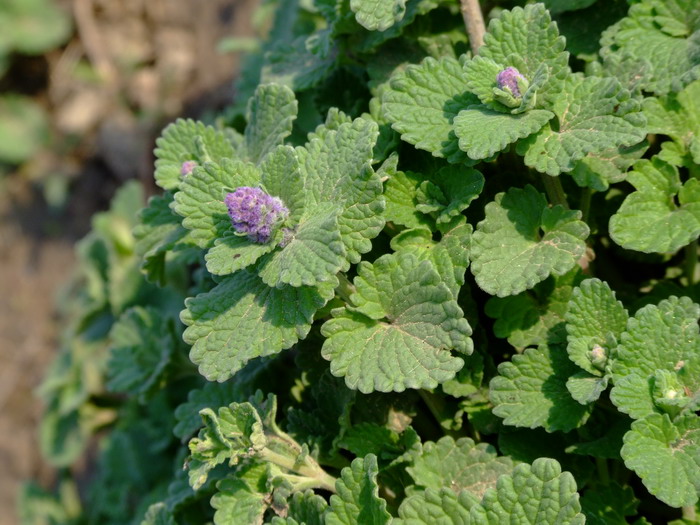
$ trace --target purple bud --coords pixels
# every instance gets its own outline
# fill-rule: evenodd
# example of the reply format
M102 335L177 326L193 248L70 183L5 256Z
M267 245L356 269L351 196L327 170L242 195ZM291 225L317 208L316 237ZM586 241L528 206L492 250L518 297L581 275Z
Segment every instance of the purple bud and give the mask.
M267 243L276 227L288 217L289 211L280 199L269 195L259 188L247 187L239 187L232 193L227 194L225 200L234 229L239 233L246 234L251 241L257 243Z
M510 91L514 97L518 98L522 95L518 85L518 80L525 81L525 77L521 75L517 69L513 67L508 67L499 73L498 74L496 80L498 88Z
M182 163L181 170L180 172L181 176L185 177L191 174L193 170L197 165L197 161L189 160Z

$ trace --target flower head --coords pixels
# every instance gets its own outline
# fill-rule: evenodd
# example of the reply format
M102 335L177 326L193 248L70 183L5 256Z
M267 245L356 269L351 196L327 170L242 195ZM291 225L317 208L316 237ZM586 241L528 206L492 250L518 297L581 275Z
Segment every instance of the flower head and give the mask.
M180 173L182 177L185 177L191 174L193 170L197 165L197 161L189 160L182 163L181 169Z
M522 96L519 84L526 80L515 67L508 67L497 74L496 81L499 89L506 91L510 91L514 98L518 98Z
M262 244L268 242L274 231L289 215L289 211L280 199L269 195L259 188L249 187L239 187L232 193L227 194L225 200L234 229L241 234L245 234L253 242Z

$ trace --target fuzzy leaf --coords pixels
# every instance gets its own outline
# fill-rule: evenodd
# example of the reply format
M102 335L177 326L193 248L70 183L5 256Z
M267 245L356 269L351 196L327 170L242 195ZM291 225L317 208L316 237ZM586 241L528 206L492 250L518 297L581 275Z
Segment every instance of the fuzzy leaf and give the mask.
M261 83L275 83L285 85L297 92L316 86L331 73L336 66L337 56L337 51L332 47L324 54L312 52L309 48L307 36L300 36L290 41L279 42L269 51L265 55L260 78ZM330 47L331 42L327 41Z
M292 126L297 114L298 105L293 91L285 86L277 84L261 84L257 88L253 97L249 100L247 114L248 125L245 130L245 137L249 160L257 164L272 150L291 134Z
M567 379L578 370L568 358L562 346L541 346L537 349L529 348L522 354L514 355L511 362L501 363L498 367L499 375L491 380L489 397L495 406L493 410L494 414L503 418L506 425L531 428L542 427L549 432L558 431L567 432L582 425L589 416L590 408L582 405L573 399L566 386Z
M336 483L336 493L330 497L330 506L325 516L325 525L385 525L391 522L391 516L386 509L386 502L378 496L377 474L378 470L376 456L370 454L363 458L356 458L349 467L342 469L340 478Z
M114 325L110 333L112 345L107 371L107 386L110 391L128 393L132 395L142 395L157 387L178 348L174 327L171 320L162 316L161 312L153 308L135 307L126 311Z
M224 133L202 123L189 120L178 119L175 123L171 124L163 130L162 136L156 142L157 146L155 150L156 161L155 179L157 184L165 190L177 190L183 178L181 172L183 162L193 160L202 165L206 162L213 162L220 163L224 158L235 159L237 156L233 147Z
M416 197L418 187L423 180L423 175L409 171L406 172L394 170L389 177L385 184L384 195L386 199L386 204L385 217L387 221L409 228L428 228L431 221L427 216L416 209Z
M558 462L548 458L539 458L531 465L521 464L516 467L512 474L501 477L498 482L497 488L486 493L480 505L471 509L471 524L476 525L496 525L506 523L539 524L582 525L586 522L584 515L580 512L581 508L576 490L576 482L570 473L562 472Z
M595 490L587 490L580 500L583 512L586 516L586 525L626 525L629 523L624 517L637 515L637 508L639 501L635 496L631 487L623 487L615 482L613 482Z
M610 218L610 234L614 241L625 248L650 253L672 253L698 238L700 234L700 181L693 178L681 185L677 168L664 162L657 157L650 160L642 160L636 163L633 171L628 174L628 181L638 190L628 195L618 211Z
M223 233L222 237L216 239L212 248L210 248L205 256L206 266L208 272L214 275L228 275L248 267L254 264L264 255L274 250L278 245L274 242L270 242L262 244L251 242L247 237L238 235L231 229Z
M534 110L514 115L493 110L483 105L471 105L457 115L454 120L454 131L459 140L459 148L466 153L472 159L486 159L504 150L508 145L539 131L555 114L545 110Z
M448 488L428 489L423 493L414 495L404 499L398 511L400 518L392 520L392 525L470 525L470 509L479 504L479 499L466 490L457 494Z
M331 372L338 377L345 377L348 387L367 393L377 390L384 392L395 391L400 392L408 388L432 388L449 379L463 366L463 360L452 355L453 348L468 355L472 352L471 330L452 294L428 260L421 262L414 256L407 253L380 257L372 264L361 262L355 284L358 292L351 297L354 306L333 310L333 318L323 325L322 332L326 338L321 353L331 363Z
M590 375L589 373L581 371L571 376L567 381L566 385L567 389L573 398L581 404L586 405L595 402L606 389L608 385L609 376L600 377L596 375Z
M648 120L648 132L661 134L669 136L681 147L684 152L691 152L694 162L700 164L700 102L700 79L689 85L678 94L671 94L666 98L654 97L646 98L643 103L643 110Z
M700 40L698 30L698 8L695 0L644 0L630 8L628 16L609 28L603 35L601 53L604 57L609 54L621 52L650 62L652 67L652 78L643 84L644 89L660 95L679 90L687 80L694 80L700 69Z
M523 189L513 188L506 193L500 193L486 207L486 218L478 224L472 239L472 263L471 270L479 286L488 293L502 297L516 294L530 288L550 275L562 275L571 269L585 252L584 239L590 234L587 225L580 220L582 212L565 210L562 206L548 207L545 197L529 184Z
M371 249L371 239L378 235L384 225L383 211L386 204L381 194L383 189L382 181L372 169L373 150L378 134L377 123L362 118L340 125L337 130L326 131L321 138L312 138L307 145L296 149L304 185L307 214L315 214L314 208L323 204L330 204L341 208L338 220L342 241L347 252L346 258L351 263L358 263L362 255Z
M630 93L622 88L619 82L614 78L584 77L573 75L567 78L565 89L559 94L552 107L556 117L539 132L518 143L517 152L525 157L525 163L539 171L554 176L573 170L577 162L588 154L606 151L613 146L633 146L646 138L646 119L639 109L639 102L635 99L630 98Z
M459 61L446 57L438 61L428 56L421 64L408 66L405 70L392 76L390 88L385 91L382 100L382 108L386 117L392 124L393 129L400 133L402 139L418 148L431 152L434 156L447 158L451 162L461 162L467 157L459 150L453 128L453 120L461 110L479 101L475 96L467 91L466 79Z
M231 220L224 200L227 192L242 186L258 186L260 182L260 173L252 164L224 159L221 164L208 163L201 167L197 167L181 184L181 190L175 194L174 202L171 206L176 213L184 217L182 225L190 231L192 240L201 248L208 248L214 245L215 239L223 237L228 232L232 230Z
M366 29L372 31L384 31L403 19L406 9L406 0L350 0L350 9L355 13L355 17L358 23Z
M288 502L287 517L285 518L274 517L270 523L273 525L325 525L324 514L328 506L325 499L315 494L311 490L307 490L306 492L295 492Z
M448 488L457 494L465 490L480 499L489 488L494 488L499 477L504 474L510 474L514 466L513 461L508 457L499 457L495 448L491 445L484 443L477 444L469 438L461 438L456 441L451 436L446 436L435 442L426 442L419 450L409 453L413 463L406 468L417 486L437 490L443 487Z
M700 422L700 417L694 414L685 415L672 422L667 415L653 414L634 422L630 431L625 436L621 453L627 467L635 471L641 478L649 492L671 507L691 506L697 503L700 490Z
M584 370L596 376L602 376L608 358L618 342L622 333L625 329L628 317L627 311L620 301L616 300L615 294L606 283L596 279L589 279L584 281L574 290L568 305L568 310L565 315L568 345L567 349L570 359Z
M214 515L214 525L220 525L238 523L256 525L262 525L263 517L269 504L268 497L267 483L269 476L268 466L261 462L250 462L236 471L236 478L226 478L217 483L217 491L211 499L211 505L216 511Z
M182 338L192 346L190 357L199 367L200 373L210 380L223 381L230 377L251 359L261 356L274 354L290 347L308 334L315 312L324 305L331 290L325 290L322 296L316 289L305 287L295 288L289 287L271 288L261 282L257 276L246 272L239 272L223 279L214 289L186 300L181 319L187 327Z

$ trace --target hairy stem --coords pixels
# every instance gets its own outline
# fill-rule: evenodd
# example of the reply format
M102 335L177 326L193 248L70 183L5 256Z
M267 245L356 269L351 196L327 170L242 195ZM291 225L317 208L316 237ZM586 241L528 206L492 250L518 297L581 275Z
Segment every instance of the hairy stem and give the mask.
M312 458L306 457L302 463L298 464L291 458L267 448L261 451L260 456L266 460L284 469L298 474L308 480L306 488L321 488L335 493L335 483L336 479L323 470Z
M544 174L542 174L541 178L550 202L553 205L561 205L566 209L570 209L559 177L554 177Z
M336 294L346 303L349 305L354 305L351 299L351 295L356 292L356 288L354 286L343 272L339 272L337 276L339 283L335 290Z
M582 213L582 218L581 220L587 223L589 218L590 213L590 209L593 192L591 188L585 187L582 192L579 209Z
M460 0L460 8L466 28L472 53L476 55L479 49L484 43L485 26L483 17L478 0Z
M690 243L685 249L685 257L684 272L687 282L687 286L692 286L695 282L695 272L698 261L698 239Z

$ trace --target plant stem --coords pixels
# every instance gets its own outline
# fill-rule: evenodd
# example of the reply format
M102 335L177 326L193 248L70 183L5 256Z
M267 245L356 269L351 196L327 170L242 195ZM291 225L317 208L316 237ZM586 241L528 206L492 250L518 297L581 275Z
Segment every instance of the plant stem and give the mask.
M554 177L544 174L542 174L541 178L550 202L553 205L561 205L566 209L570 209L559 177Z
M289 471L294 472L308 479L309 487L314 486L317 488L322 488L331 492L335 492L335 478L327 473L311 458L307 457L302 465L297 465L294 460L282 454L280 454L268 448L264 448L259 455L266 460L280 467Z
M339 272L337 276L339 283L335 290L338 296L346 303L350 305L354 305L350 298L356 291L354 286L343 272Z
M585 187L582 192L579 209L582 213L582 221L587 223L589 218L590 212L590 208L593 192L591 188Z
M609 485L610 481L610 478L608 470L608 466L607 461L603 458L596 458L597 469L598 471L599 477L601 481L604 485Z
M698 240L696 239L687 246L685 250L685 266L684 271L687 282L687 286L693 286L695 282L695 271L698 261Z
M483 17L478 0L460 0L460 8L464 21L469 39L471 50L473 55L477 54L479 49L484 43L485 26Z
M697 519L697 515L695 506L686 506L682 507L682 516L684 520L693 521Z

